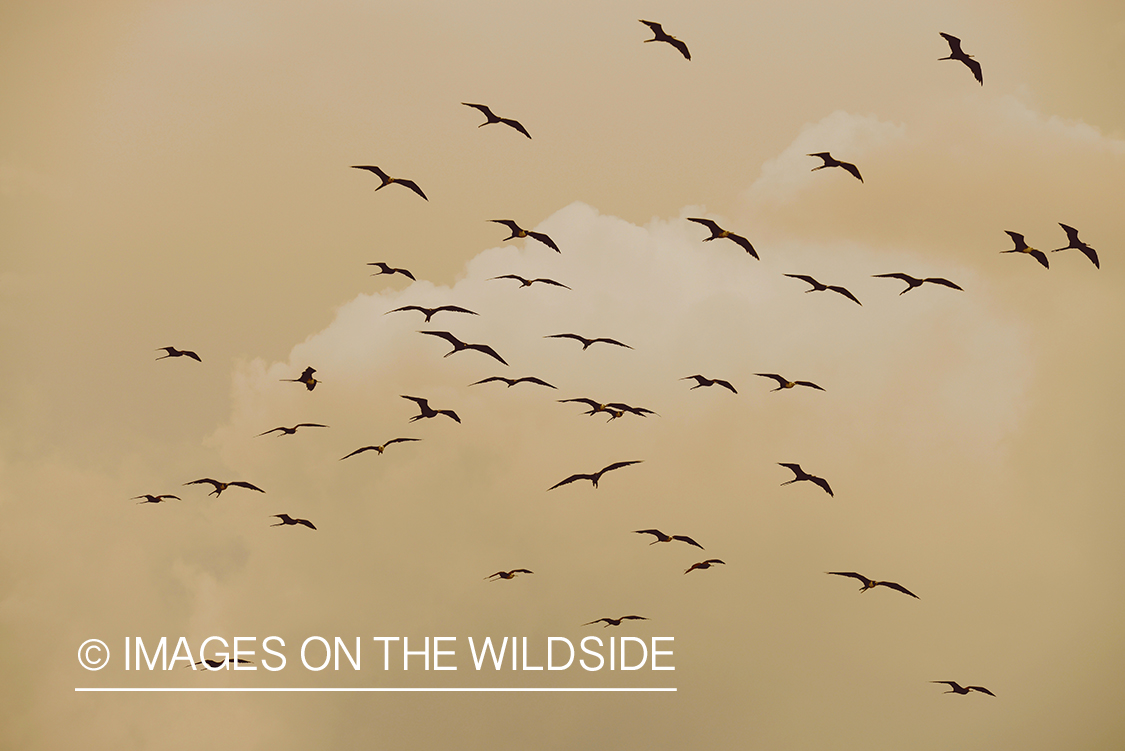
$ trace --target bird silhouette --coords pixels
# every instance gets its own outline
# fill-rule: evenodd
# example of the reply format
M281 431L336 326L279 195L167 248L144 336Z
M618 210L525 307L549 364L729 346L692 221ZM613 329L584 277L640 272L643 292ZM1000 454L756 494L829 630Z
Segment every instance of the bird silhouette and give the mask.
M699 374L680 378L680 380L687 380L694 379L697 381L696 385L691 387L689 390L693 390L702 387L709 387L715 385L721 386L729 390L733 393L737 394L736 390L730 382L722 379L710 379Z
M409 270L402 268L394 268L383 262L373 262L366 265L376 266L380 268L380 271L370 275L401 274L407 277L413 281L417 280Z
M911 592L901 585L894 582L871 580L860 574L853 572L824 572L828 574L843 576L853 578L862 582L863 586L860 591L861 593L878 586L884 586L898 591L918 599L918 596Z
M447 357L457 352L468 350L475 350L487 354L503 364L509 365L493 348L488 345L482 344L473 344L462 342L450 332L440 331L419 331L418 333L435 336L443 339L450 343L454 348L443 357Z
M547 234L522 229L515 221L509 220L489 220L490 222L499 223L508 227L512 234L503 240L508 240L520 238L530 237L546 245L557 252L562 253L556 244Z
M721 564L725 565L724 561L720 559L708 559L694 564L685 571L684 574L690 573L692 570L701 569L707 569L716 564Z
M409 442L422 440L415 438L396 438L387 441L380 445L370 445L359 448L340 459L342 460L361 453L372 450L381 455L389 445L400 442Z
M760 259L752 245L746 238L723 229L716 223L710 219L702 218L690 218L689 216L688 220L702 225L708 228L712 233L710 237L704 239L704 242L725 238L731 240L745 249L753 258Z
M395 312L408 311L416 310L425 314L425 323L429 323L433 315L442 311L463 313L475 315L479 315L478 313L455 305L445 305L434 308L427 308L415 305L408 305L388 311L384 315Z
M536 377L528 376L513 379L500 376L493 376L475 382L469 385L477 385L490 382L504 382L509 388L517 383L526 382L540 385L554 389L558 388Z
M1008 234L1015 243L1015 247L1011 250L1001 251L1001 253L1022 253L1030 255L1034 258L1045 268L1049 268L1048 260L1044 252L1028 246L1022 234L1005 230L1006 234Z
M200 484L211 484L214 488L208 495L220 496L228 487L242 487L264 493L262 489L248 482L242 481L221 482L208 478L202 478L197 480L185 483L183 485Z
M652 545L669 542L675 540L682 541L699 548L704 549L702 545L690 537L683 535L668 535L656 529L647 529L645 530L637 530L633 533L642 534L649 534L653 535L657 538L648 544Z
M514 279L520 281L521 287L528 287L535 283L541 283L571 289L566 285L549 278L539 278L529 279L513 274L508 274L492 278L489 280L504 279Z
M611 626L619 626L623 620L648 620L648 618L635 615L628 615L617 618L602 618L583 624L583 626L595 624L601 622L606 622L604 628Z
M824 391L824 389L816 384L808 381L791 381L777 374L757 373L754 375L770 378L774 380L780 385L776 388L770 391L779 391L783 389L788 389L799 385L812 388L818 390Z
M534 572L527 569L519 569L514 569L510 571L499 571L484 578L488 580L498 581L502 579L506 580L514 578L518 573L533 574Z
M632 347L614 339L601 337L597 338L588 338L572 333L562 333L553 335L547 335L542 338L566 338L573 339L582 343L584 352L589 346L595 343L606 343L626 348L633 349Z
M590 480L594 488L598 488L598 482L604 473L634 464L641 463L641 460L617 462L607 466L595 473L591 474L574 474L559 482L552 486L549 490L580 480Z
M162 502L166 499L173 499L182 500L177 496L169 494L155 495L147 495L143 495L134 497L131 499L146 499L139 502L142 504L149 503L158 504Z
M435 410L430 407L426 399L411 396L401 395L402 398L414 401L419 406L420 414L411 418L408 422L413 422L425 418L431 418L441 414L449 417L459 424L461 420L453 410Z
M970 55L968 55L962 51L960 39L951 35L941 32L938 33L946 40L950 47L950 55L939 59L940 60L957 60L965 64L972 72L979 84L983 85L982 71L979 63Z
M201 362L201 358L193 351L185 350L179 350L173 347L160 347L155 351L167 351L166 355L156 358L156 360L172 357L179 357L186 356L197 361Z
M811 276L795 274L784 274L784 276L801 280L811 284L812 288L805 291L807 293L821 291L833 291L838 293L860 305L863 305L850 291L845 288L840 286L826 285L821 283Z
M1057 252L1069 249L1077 249L1082 251L1086 256L1096 267L1100 269L1100 265L1098 257L1094 249L1089 246L1078 238L1078 230L1065 224L1059 223L1068 236L1069 244L1063 248L1055 249L1051 252Z
M649 414L657 414L651 410L641 407L635 407L622 403L601 403L588 398L568 398L570 399L557 400L561 403L574 402L584 403L591 408L583 414L591 415L601 412L611 413L611 420L620 417L626 413L634 414L643 417Z
M952 689L943 693L967 694L972 691L980 692L995 697L995 694L985 687L977 686L960 686L956 681L930 681L933 683L948 684Z
M900 292L901 295L925 283L933 283L942 285L954 289L963 291L961 287L946 279L933 277L921 279L913 277L903 273L889 273L883 274L871 275L875 278L894 278L902 280L908 284L907 288Z
M665 32L660 23L653 22L639 19L640 23L647 25L654 34L654 38L644 40L645 43L652 42L665 42L670 44L678 50L688 60L692 59L685 43Z
M817 157L823 160L823 165L812 168L811 172L830 167L839 167L844 169L850 173L862 183L863 179L857 167L851 163L840 161L832 157L829 152L810 153L808 156Z
M353 165L352 168L364 170L371 172L380 178L381 184L375 190L377 191L391 184L399 184L413 191L424 199L428 201L428 198L414 181L400 178L391 177L377 166L365 165Z
M302 525L314 530L318 529L307 519L293 518L286 514L276 514L271 516L282 520L278 523L269 526Z
M530 139L530 135L523 125L517 121L512 119L502 118L495 115L488 106L480 104L463 103L462 104L476 109L486 116L486 122L479 125L478 128L486 125L500 123L507 125L518 131Z
M290 427L284 427L280 426L259 434L259 437L271 433L280 431L280 435L291 435L297 432L298 429L304 427L328 427L327 425L310 423L300 423Z
M810 481L819 486L827 493L831 496L835 496L827 481L822 478L809 474L802 470L799 464L793 463L777 463L781 466L788 468L795 474L794 478L781 484L782 486L801 481Z
M194 663L194 667L206 664L209 669L215 670L222 669L230 663L234 661L228 658L218 659L206 659ZM239 664L253 665L253 661L241 658L238 658L236 662ZM193 666L185 666L185 668L189 667Z
M306 388L310 391L314 389L319 380L315 378L311 375L317 371L311 367L307 367L298 379L278 379L287 382L297 382L305 384Z

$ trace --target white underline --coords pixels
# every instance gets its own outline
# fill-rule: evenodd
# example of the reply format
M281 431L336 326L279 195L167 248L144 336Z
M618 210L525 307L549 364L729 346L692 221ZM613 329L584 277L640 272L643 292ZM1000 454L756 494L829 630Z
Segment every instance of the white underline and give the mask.
M486 687L290 687L252 687L248 688L228 687L75 687L74 692L677 692L675 687L640 688L628 687L527 688L511 687L490 688Z

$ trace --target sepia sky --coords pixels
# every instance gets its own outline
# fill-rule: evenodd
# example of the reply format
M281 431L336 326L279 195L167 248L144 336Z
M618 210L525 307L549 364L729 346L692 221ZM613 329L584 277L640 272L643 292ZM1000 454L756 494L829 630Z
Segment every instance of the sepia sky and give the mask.
M0 348L7 371L0 420L0 747L33 749L264 748L665 749L1119 749L1125 741L1121 668L1125 661L1125 522L1121 383L1125 381L1125 8L1119 2L793 2L784 4L635 2L47 2L0 7ZM669 637L671 671L474 669L467 639L527 637L529 662L542 665L548 638ZM123 666L125 637L200 646L207 637L256 637L255 671L129 670ZM74 692L80 688L669 688L673 692L363 693ZM403 669L398 645L385 672L380 637L452 637L454 671ZM308 636L362 643L362 669L305 670L298 651ZM1099 252L1100 270L1076 250L1048 254L1050 270L1012 249L1009 229L1046 252L1068 244L1062 222ZM109 645L110 664L94 673L75 663L79 644L96 637ZM655 415L586 416L578 397L645 407ZM983 67L983 87L955 60L939 31L958 36ZM761 260L707 231L687 217L706 217L753 242ZM451 348L424 329L490 345L510 364ZM691 61L652 37L637 18L657 21L691 48ZM266 671L259 644L271 634L285 639L286 668ZM507 234L502 218L551 236L562 252ZM950 279L961 291L929 283L904 295L891 273ZM919 599L832 575L849 571L903 584ZM422 419L402 395L421 396L461 417ZM417 181L430 200L379 180L354 164ZM863 183L839 169L812 170L821 151L859 166ZM552 484L620 461L641 461L589 483ZM531 133L491 124L462 102L484 103ZM852 291L857 304L784 275L803 274ZM536 376L556 386L475 384L492 376ZM790 462L829 481L835 495L791 478ZM480 314L393 312L400 306L447 304ZM944 695L943 679L987 687L995 694ZM544 337L567 332L622 341L628 348ZM729 380L738 391L692 387L691 374ZM196 478L249 481L214 497ZM650 527L699 541L650 545ZM780 390L759 372L822 385ZM494 278L507 274L555 279L571 289ZM321 381L312 392L292 380L311 365ZM645 616L615 628L583 623L628 614ZM420 438L346 458L351 451L398 437ZM288 435L260 433L301 422L327 424ZM380 260L416 276L370 276ZM269 527L281 512L318 527ZM535 573L492 583L487 575L519 567ZM169 344L202 357L156 360ZM176 494L181 500L138 505L141 494ZM726 564L683 573L711 557Z

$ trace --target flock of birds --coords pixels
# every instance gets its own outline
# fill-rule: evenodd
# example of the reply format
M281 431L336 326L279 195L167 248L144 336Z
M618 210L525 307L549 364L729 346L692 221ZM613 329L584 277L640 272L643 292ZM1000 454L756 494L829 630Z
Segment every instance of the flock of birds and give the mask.
M628 414L643 417L656 414L652 410L619 402L603 402L583 397L556 400L561 403L579 403L587 406L586 415L605 414L611 422ZM474 350L507 367L508 363L491 345L465 342L447 330L419 330L421 334L443 340L452 347L443 357ZM702 241L729 239L756 260L760 256L748 238L722 228L712 219L691 216L686 220L704 226L711 234ZM607 473L642 463L639 459L613 462L593 472L571 474L547 488L549 492L577 482L589 481L594 489ZM560 246L547 234L525 229L512 219L491 219L507 228L510 234L502 240L530 239L561 255ZM461 424L461 418L453 409L432 407L426 397L400 395L415 405L419 413L409 418L409 423L441 416ZM370 172L381 180L375 191L397 183L426 201L430 200L415 181L391 176L376 165L356 165L352 168ZM450 303L431 308L408 304L385 313L422 312L426 325L440 313L478 316L477 312ZM918 600L918 595L896 582L871 579L857 572L829 571L825 574L855 579L862 584L861 593L882 586ZM940 34L950 45L950 55L940 60L958 60L967 66L979 84L983 81L980 63L962 51L960 39L944 33ZM898 272L872 275L902 281L907 285L900 295L928 283L962 291L956 283L940 277L917 278ZM804 470L799 463L777 463L794 474L782 486L805 481L817 486L830 496L835 495L827 480ZM517 120L499 117L487 105L464 102L465 106L478 110L487 120L479 126L503 124L531 139L529 131ZM573 339L582 345L583 352L596 344L632 349L630 345L609 337L587 337L573 333L545 334L548 339ZM247 481L220 481L204 476L183 485L211 485L210 495L219 496L232 486L262 493L266 492ZM832 291L862 306L860 300L845 287L822 283L808 274L784 274L811 285L807 292ZM692 59L686 43L666 33L659 23L641 20L655 35L644 42L664 42L678 50L687 61ZM1099 269L1097 252L1079 239L1077 229L1061 223L1069 244L1051 252L1078 249ZM524 383L558 390L552 383L534 376L515 377L489 376L468 385L475 386L499 381L509 387ZM653 536L652 544L678 542L703 550L701 543L684 534L669 535L658 529L637 529L634 534ZM823 161L811 171L835 167L845 170L862 183L864 179L856 165L836 159L827 151L808 154ZM1027 245L1023 235L1006 230L1016 246L1001 253L1024 253L1049 269L1047 254ZM776 383L773 392L800 387L823 391L822 387L808 380L793 380L776 373L755 373ZM382 453L393 444L421 441L413 437L396 437L377 445L364 445L339 458L340 462L366 452ZM737 395L737 388L728 380L696 374L679 379L696 381L689 389L717 386ZM514 274L504 274L491 279L518 281L522 289L537 284L570 289L567 285L549 278L527 278ZM279 426L258 434L288 436L304 429L329 427L321 423L302 422L291 426ZM649 620L643 615L626 615L618 617L604 617L581 624L587 626L603 623L605 628L620 626L624 621ZM488 581L503 581L535 573L526 567L498 571L483 578ZM311 521L281 513L272 516L280 521L269 526L304 526L311 530L318 529ZM281 380L302 384L311 392L320 382L313 367L307 367L297 378ZM996 696L983 686L963 686L953 681L931 681L950 686L948 693L965 694L976 692ZM415 282L411 271L375 261L376 275L402 275ZM185 357L203 362L196 352L168 347L158 348L166 353L157 359ZM721 558L711 558L691 564L684 574L726 564ZM147 494L134 497L141 504L158 504L180 496ZM223 661L204 660L210 668L222 667Z

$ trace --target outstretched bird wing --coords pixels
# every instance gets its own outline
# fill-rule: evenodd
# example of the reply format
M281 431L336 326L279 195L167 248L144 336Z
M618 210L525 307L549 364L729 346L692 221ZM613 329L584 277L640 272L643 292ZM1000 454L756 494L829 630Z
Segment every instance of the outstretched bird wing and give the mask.
M245 488L253 490L260 492L265 492L260 488L248 482L242 481L234 481L227 484L230 486L236 486Z
M901 585L894 582L881 581L876 584L876 586L885 586L903 593L918 599L920 599L919 597Z
M370 445L358 449L339 459L342 460L366 451L373 450L378 450L378 446Z
M670 537L674 540L682 541L699 548L704 550L703 546L693 539L685 535L673 535Z
M355 165L351 167L354 168L368 171L373 173L380 178L381 181L385 182L389 179L389 175L376 166L366 165Z
M859 182L863 182L863 179L858 168L854 164L845 162L839 162L839 166L851 173L855 177L861 181Z
M862 306L862 304L850 291L845 288L840 286L826 285L826 289L836 292L848 298Z
M557 483L549 488L547 489L549 490L557 488L579 480L588 480L593 481L595 475L585 474L574 474Z
M820 477L809 475L808 479L820 487L828 494L834 497L834 494L827 481Z
M521 123L513 119L505 118L498 118L498 122L509 126L518 131L531 140L531 136Z
M538 232L528 231L527 234L534 239L546 245L560 254L561 251L552 239L546 234Z
M963 291L963 288L948 280L943 278L926 278L922 281L930 283L935 283L955 289Z
M873 581L860 574L855 572L824 572L828 574L843 576L853 578L859 580L866 586L870 584Z

